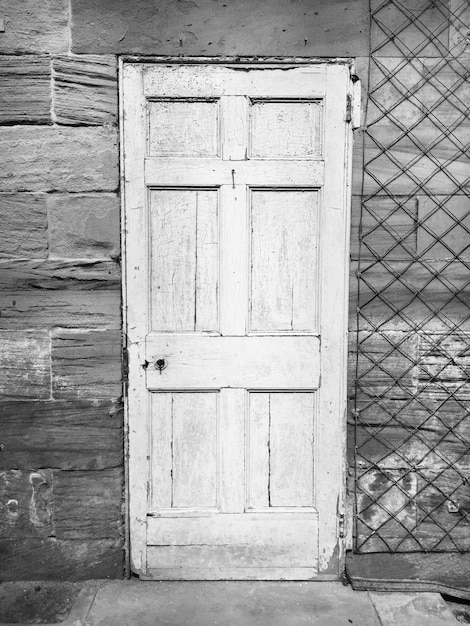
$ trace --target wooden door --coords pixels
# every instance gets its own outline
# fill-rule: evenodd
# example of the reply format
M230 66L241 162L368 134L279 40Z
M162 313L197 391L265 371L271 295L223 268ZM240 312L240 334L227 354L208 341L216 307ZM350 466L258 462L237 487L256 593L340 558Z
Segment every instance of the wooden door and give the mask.
M350 72L345 64L271 66L125 63L123 67L123 154L125 202L125 295L127 307L130 542L132 569L146 579L307 579L338 576L342 553L339 525L343 514L348 193L348 126L345 116Z

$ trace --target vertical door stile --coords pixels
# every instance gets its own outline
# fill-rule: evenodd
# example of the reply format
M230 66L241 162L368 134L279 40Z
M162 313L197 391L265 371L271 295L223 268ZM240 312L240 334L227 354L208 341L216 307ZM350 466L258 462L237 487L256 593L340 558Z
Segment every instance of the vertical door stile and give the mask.
M315 491L320 513L319 541L320 549L319 557L320 571L328 572L338 545L342 551L342 545L338 538L338 513L344 505L344 476L345 453L344 430L346 402L347 292L348 227L348 212L345 200L346 172L346 127L345 123L347 92L349 82L348 67L343 65L329 65L327 71L327 88L325 101L324 158L326 163L321 224L321 255L320 268L321 308L320 312L321 328L321 355L322 381L318 393L318 408L316 424L316 457L320 460L322 452L328 454L329 464L316 463ZM332 492L337 494L335 498L330 497Z
M237 163L246 159L248 146L248 101L246 96L221 96L222 140L222 160L231 162L232 183L220 186L221 253L220 288L220 332L222 336L245 336L247 327L248 304L248 259L247 255L248 237L248 221L247 188L240 176ZM219 504L221 513L242 513L245 508L245 418L246 390L238 388L221 388L220 393L220 495Z

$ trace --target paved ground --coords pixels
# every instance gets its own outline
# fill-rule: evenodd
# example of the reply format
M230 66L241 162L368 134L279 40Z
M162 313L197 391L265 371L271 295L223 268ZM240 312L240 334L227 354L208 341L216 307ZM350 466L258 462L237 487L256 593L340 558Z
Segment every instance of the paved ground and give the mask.
M147 582L133 581L91 581L84 586L62 626L308 626L439 626L459 623L438 593L383 593L356 591L339 583L269 582Z

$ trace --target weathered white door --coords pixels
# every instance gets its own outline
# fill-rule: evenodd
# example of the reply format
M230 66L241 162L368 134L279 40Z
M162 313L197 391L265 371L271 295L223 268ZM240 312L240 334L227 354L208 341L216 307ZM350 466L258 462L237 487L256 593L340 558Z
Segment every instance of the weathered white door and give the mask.
M129 368L128 402L130 539L132 568L143 577L159 579L306 579L337 576L342 554L340 525L343 512L347 237L348 233L348 125L346 120L349 68L344 64L270 66L124 63L123 68L123 137L126 247L125 266Z

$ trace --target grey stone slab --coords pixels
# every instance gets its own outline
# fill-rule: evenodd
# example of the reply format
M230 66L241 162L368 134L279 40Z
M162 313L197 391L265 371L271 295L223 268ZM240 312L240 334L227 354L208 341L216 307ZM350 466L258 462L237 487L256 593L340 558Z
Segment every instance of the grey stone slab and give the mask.
M47 258L47 217L46 194L12 193L9 194L0 194L0 222L2 226L2 235L0 239L0 258L16 258L20 257L40 259Z
M65 127L27 126L0 127L0 191L115 191L118 186L118 159L117 130L112 128L90 127L71 128Z
M119 255L120 247L120 211L119 200L116 194L54 194L49 197L48 208L50 251L52 258L114 258Z
M54 119L58 124L75 125L98 125L113 124L117 123L118 103L117 64L116 57L108 55L82 55L80 56L63 56L54 58L52 62L54 73L53 89L54 93Z
M355 592L339 583L301 582L136 582L122 581L105 584L98 592L85 624L89 626L123 626L134 623L140 626L153 626L157 624L173 625L207 626L214 624L221 626L302 626L306 625L327 626L353 625L362 626L381 626L368 594Z
M50 58L45 55L0 55L0 124L27 123L34 123L51 124L51 65Z
M41 52L58 53L67 52L69 44L68 19L68 0L43 0L39 3L35 0L24 0L18 1L0 0L0 16L4 19L5 31L0 34L0 52L4 53L25 52Z
M411 625L416 626L449 626L459 623L439 593L391 593L369 592L372 601L383 626Z
M269 0L231 0L215 2L211 0L178 0L161 0L157 4L152 0L137 0L131 3L126 0L72 0L72 51L79 53L131 53L177 55L268 55L331 56L363 56L368 54L368 3L364 0Z

